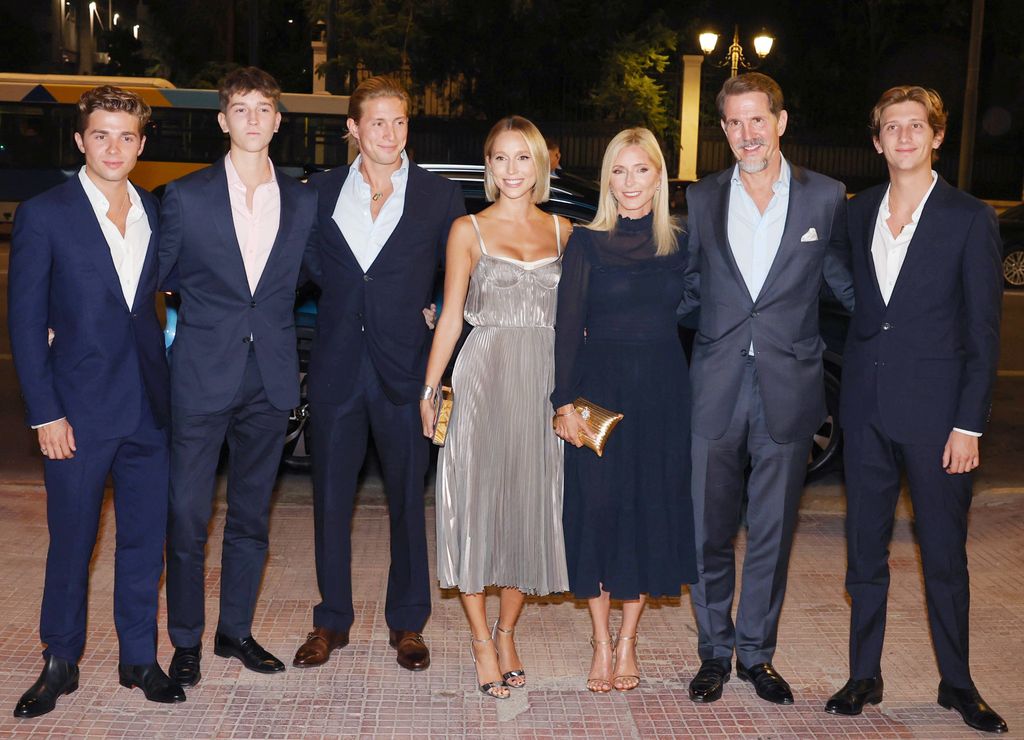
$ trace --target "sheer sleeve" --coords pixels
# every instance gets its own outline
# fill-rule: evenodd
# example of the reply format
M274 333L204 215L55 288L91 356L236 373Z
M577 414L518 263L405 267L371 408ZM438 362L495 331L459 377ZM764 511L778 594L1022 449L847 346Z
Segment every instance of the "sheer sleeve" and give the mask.
M586 324L588 287L590 271L590 264L586 254L587 244L590 234L585 228L576 228L568 240L563 259L561 278L559 284L555 330L555 388L551 395L552 404L555 409L573 401L577 397L580 378L579 354L583 343Z

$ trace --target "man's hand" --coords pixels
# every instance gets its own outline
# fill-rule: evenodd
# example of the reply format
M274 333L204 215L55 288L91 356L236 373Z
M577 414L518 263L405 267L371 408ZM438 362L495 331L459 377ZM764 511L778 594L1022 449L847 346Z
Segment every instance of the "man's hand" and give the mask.
M952 430L943 451L942 466L948 474L959 474L972 471L980 465L979 446L979 437Z
M73 430L65 418L37 428L41 453L46 457L52 460L61 460L73 458L76 448Z
M436 305L435 303L431 303L429 307L422 309L422 313L429 329L431 330L435 329L437 316Z

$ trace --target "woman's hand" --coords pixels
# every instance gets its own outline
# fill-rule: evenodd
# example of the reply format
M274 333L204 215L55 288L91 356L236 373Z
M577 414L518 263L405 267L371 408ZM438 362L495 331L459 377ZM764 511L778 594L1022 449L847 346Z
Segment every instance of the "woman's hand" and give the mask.
M588 425L579 415L572 404L565 404L557 409L554 417L553 424L556 435L565 441L579 448L584 444L580 438L580 434L589 431Z
M419 401L419 407L422 425L423 435L429 439L433 438L435 426L434 422L435 416L434 398Z

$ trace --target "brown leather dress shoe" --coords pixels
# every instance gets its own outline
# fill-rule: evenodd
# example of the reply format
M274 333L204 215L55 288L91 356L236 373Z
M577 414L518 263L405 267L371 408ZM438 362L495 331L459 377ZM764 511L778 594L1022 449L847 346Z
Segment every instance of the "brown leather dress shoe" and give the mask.
M346 647L349 643L349 631L336 631L321 627L315 627L307 636L306 641L300 646L295 655L293 665L297 667L309 667L322 665L327 662L332 652L336 649Z
M411 671L421 671L429 667L430 663L429 650L425 644L421 634L411 631L390 629L389 634L389 645L397 650L397 661L399 665Z

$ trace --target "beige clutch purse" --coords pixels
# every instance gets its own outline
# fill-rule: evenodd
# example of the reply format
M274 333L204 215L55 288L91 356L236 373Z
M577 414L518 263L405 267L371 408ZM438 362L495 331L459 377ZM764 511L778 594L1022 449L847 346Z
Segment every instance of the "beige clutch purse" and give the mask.
M451 387L442 385L435 391L434 400L435 415L434 424L434 433L432 439L433 444L440 447L444 447L453 404L453 395Z
M603 451L615 427L624 418L623 414L611 411L589 401L582 397L578 397L573 403L575 410L586 423L589 431L580 434L580 438L584 445L593 450L599 457L603 456Z

